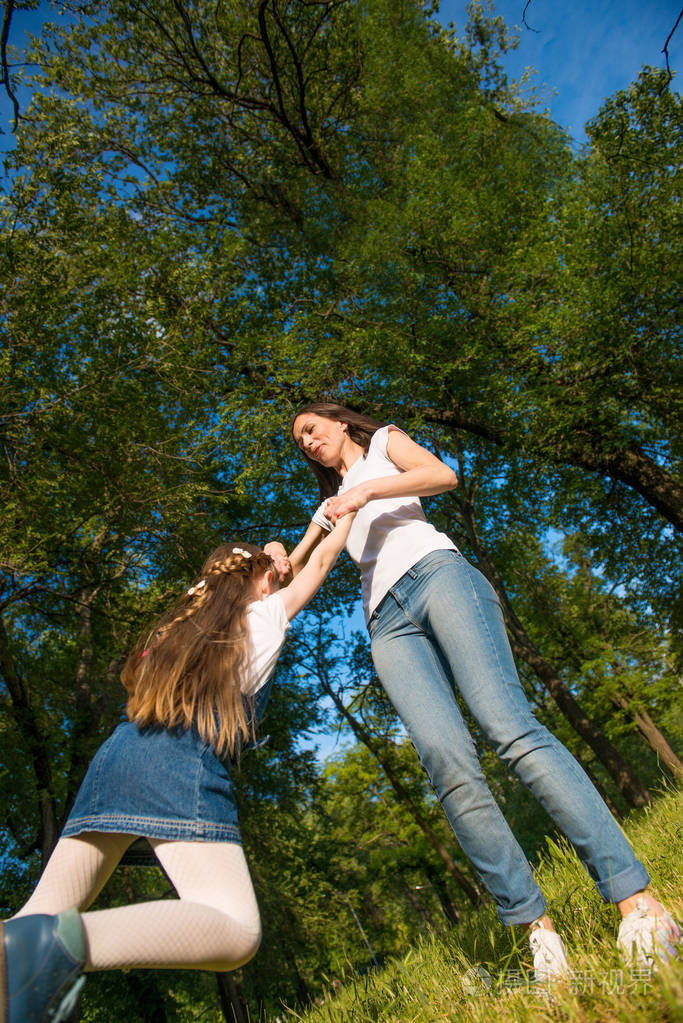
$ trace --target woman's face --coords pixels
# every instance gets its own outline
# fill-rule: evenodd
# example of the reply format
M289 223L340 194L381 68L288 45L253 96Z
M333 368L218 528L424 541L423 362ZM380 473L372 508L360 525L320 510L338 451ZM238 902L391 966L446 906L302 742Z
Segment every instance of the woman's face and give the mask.
M313 413L303 413L296 418L293 425L292 431L295 442L302 452L312 459L327 467L335 467L340 463L343 449L348 436L347 429L347 424L340 421L328 419Z

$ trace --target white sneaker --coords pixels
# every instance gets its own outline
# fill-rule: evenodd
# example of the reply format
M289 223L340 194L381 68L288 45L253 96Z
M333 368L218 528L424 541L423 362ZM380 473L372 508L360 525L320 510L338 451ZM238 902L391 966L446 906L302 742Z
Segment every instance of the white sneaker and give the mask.
M529 942L533 953L535 981L537 985L545 985L549 983L570 977L571 973L565 946L559 934L543 927L539 920L532 922L529 938Z
M619 928L617 940L617 947L626 959L635 962L638 966L656 969L657 961L665 962L679 957L675 947L681 939L681 932L669 913L655 915L645 900L641 898L636 902L636 908L623 919Z

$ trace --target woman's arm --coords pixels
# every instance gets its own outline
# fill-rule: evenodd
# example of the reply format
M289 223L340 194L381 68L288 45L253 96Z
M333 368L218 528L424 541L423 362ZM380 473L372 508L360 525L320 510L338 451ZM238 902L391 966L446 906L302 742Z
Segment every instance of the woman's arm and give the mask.
M325 507L325 515L333 521L361 508L370 501L384 498L408 496L431 496L454 488L458 483L456 473L429 451L415 442L400 430L390 428L386 452L393 463L402 470L400 474L365 481L334 497L330 498Z
M293 619L306 605L319 589L334 565L346 541L354 516L350 514L319 542L309 554L307 560L293 581L279 592L289 619ZM316 526L320 533L324 533L322 527Z

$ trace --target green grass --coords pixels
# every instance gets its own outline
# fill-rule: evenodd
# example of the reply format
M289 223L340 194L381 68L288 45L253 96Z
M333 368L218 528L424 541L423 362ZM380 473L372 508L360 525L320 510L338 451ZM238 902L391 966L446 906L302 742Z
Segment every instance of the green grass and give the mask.
M570 985L554 986L551 999L533 990L531 954L523 934L503 928L492 908L470 914L447 938L427 938L400 959L393 960L379 972L347 981L343 989L303 1014L291 1010L287 1018L307 1023L368 1023L379 1019L388 1023L427 1023L456 1020L465 1023L522 1023L526 1021L565 1020L603 1023L667 1023L683 1019L683 961L668 964L650 976L621 962L614 945L619 919L616 909L603 903L570 847L551 843L537 874L556 926L568 947L575 980ZM683 830L683 794L668 791L648 810L633 817L624 830L652 877L652 891L680 921L683 908L681 841Z

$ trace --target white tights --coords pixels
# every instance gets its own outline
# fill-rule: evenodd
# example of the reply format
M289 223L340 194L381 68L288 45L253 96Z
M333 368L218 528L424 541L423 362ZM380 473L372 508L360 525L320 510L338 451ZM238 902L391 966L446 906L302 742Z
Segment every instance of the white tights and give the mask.
M179 900L162 900L84 913L103 887L132 840L130 835L89 833L76 838L60 838L34 892L17 916L35 913L57 914L73 906L80 911L87 944L86 970L93 971L131 967L190 968L220 971L235 969L252 958L260 945L261 931L258 908L246 860L239 844L148 839L157 857L178 893Z

